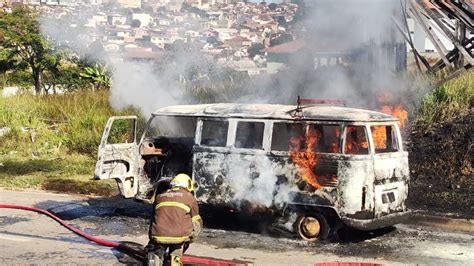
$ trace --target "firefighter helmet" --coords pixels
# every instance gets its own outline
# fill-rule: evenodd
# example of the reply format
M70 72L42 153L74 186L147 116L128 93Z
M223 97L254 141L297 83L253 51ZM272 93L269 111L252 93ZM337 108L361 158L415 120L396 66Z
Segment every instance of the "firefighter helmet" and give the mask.
M171 186L174 187L182 187L186 189L190 192L193 192L194 190L194 186L192 180L187 174L181 173L177 175L171 180Z

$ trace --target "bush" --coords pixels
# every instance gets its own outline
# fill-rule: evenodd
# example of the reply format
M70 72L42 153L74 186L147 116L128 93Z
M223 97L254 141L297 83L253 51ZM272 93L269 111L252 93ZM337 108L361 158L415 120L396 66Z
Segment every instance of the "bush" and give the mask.
M428 126L436 123L453 121L452 120L458 117L471 113L474 103L474 70L470 70L465 74L444 84L425 96L422 101L415 122L415 126Z

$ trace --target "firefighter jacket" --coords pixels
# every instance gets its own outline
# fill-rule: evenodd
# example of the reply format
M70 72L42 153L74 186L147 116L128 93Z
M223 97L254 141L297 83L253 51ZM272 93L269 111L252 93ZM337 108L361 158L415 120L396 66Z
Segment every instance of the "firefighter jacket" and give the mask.
M202 221L199 215L199 208L196 200L192 193L185 189L180 187L176 187L156 196L155 201L155 208L150 230L151 237L158 243L173 244L182 243L191 240L201 229L202 225Z

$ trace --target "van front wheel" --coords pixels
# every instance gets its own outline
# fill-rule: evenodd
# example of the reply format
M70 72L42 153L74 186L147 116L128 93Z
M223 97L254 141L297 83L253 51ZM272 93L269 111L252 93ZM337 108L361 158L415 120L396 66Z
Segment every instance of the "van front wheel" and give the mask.
M329 224L326 218L322 214L318 213L314 213L310 214L304 214L299 216L295 223L295 230L300 238L310 242L313 242L319 239L325 239L328 237L330 230Z

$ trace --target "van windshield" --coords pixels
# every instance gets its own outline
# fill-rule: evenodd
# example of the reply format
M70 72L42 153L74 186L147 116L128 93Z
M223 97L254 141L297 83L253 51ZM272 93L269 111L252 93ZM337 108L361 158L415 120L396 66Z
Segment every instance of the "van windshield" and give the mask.
M145 132L145 137L148 138L164 137L173 138L194 138L195 134L196 126L196 118L192 117L176 116L154 116L149 124L148 128Z

